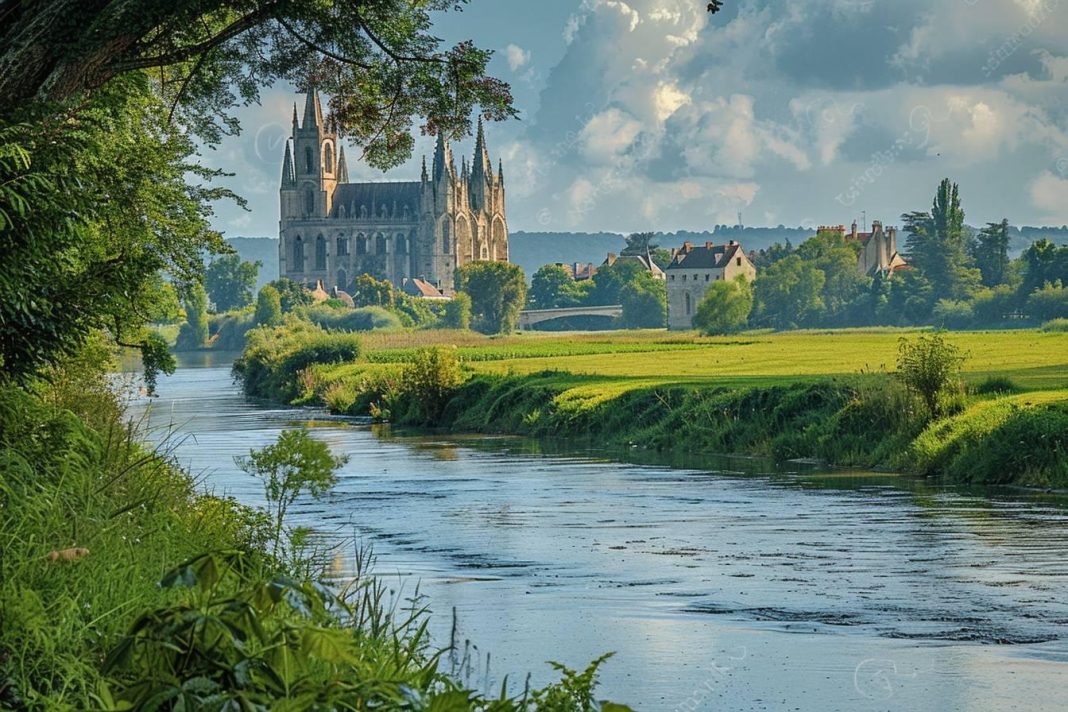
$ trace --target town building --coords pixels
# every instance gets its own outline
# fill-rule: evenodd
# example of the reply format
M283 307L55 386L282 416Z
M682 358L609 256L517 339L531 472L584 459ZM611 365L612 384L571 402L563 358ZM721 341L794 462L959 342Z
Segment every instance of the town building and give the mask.
M718 245L708 241L701 247L686 241L682 248L672 249L672 260L665 271L668 306L668 329L693 329L693 316L710 285L717 281L734 279L741 275L751 282L756 278L756 268L737 241L732 240L727 243Z
M508 243L503 166L494 173L488 153L483 126L479 120L474 158L469 168L465 157L458 172L449 146L439 134L432 166L428 172L425 159L420 181L350 182L345 154L336 134L325 125L318 94L313 89L307 93L302 122L298 122L296 104L293 108L292 135L284 149L280 191L279 275L303 283L321 282L324 288L350 291L355 278L364 273L402 288L406 279L421 279L448 295L453 289L454 271L461 265L480 260L508 261Z
M666 273L657 265L649 254L622 254L608 253L605 261L601 264L600 268L610 267L618 262L634 262L640 265L643 270L649 272L655 279L666 280Z
M857 266L859 273L865 276L872 276L876 274L886 275L896 271L908 268L908 263L897 251L897 229L892 226L884 228L880 221L873 221L871 232L858 232L858 225L854 220L848 233L845 225L831 226L820 226L819 231L838 232L846 241L860 244Z

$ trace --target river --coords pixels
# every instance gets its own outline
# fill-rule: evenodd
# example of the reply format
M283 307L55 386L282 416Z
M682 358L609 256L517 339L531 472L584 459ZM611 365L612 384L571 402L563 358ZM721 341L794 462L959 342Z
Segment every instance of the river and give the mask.
M320 413L247 402L231 380L228 363L208 362L162 379L144 423L149 436L201 477L203 487L256 505L263 502L257 481L237 469L232 458L273 441L281 430L314 421L314 435L351 458L326 500L300 502L293 519L339 541L355 537L377 554L376 570L402 598L420 590L433 612L431 629L437 644L448 645L455 609L458 641L471 641L465 675L476 686L498 689L504 675L520 686L528 670L537 684L551 679L548 659L579 667L608 650L616 653L603 667L601 694L643 710L1068 710L1068 511L1062 499L1040 494L975 492L934 487L924 482L869 473L792 471L755 460L728 457L687 468L621 463L592 452L551 453L524 439L395 434L388 428L324 420Z

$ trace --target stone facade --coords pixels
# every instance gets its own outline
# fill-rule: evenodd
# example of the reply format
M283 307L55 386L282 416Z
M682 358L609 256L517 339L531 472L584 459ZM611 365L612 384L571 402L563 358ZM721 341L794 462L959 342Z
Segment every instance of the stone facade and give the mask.
M858 232L857 224L854 220L848 233L845 225L831 226L820 226L819 231L837 232L850 242L859 243L861 248L858 257L857 267L860 274L865 276L884 275L909 267L906 261L899 253L896 245L897 229L892 226L885 228L880 221L873 221L871 232Z
M356 277L365 273L399 286L414 278L426 281L447 294L452 293L455 268L474 260L509 260L503 168L493 173L480 120L472 166L469 171L465 157L458 174L449 145L439 136L431 171L427 170L425 158L420 181L350 183L344 151L336 135L326 129L318 96L313 89L307 95L302 123L298 121L294 104L292 138L285 145L280 191L279 275L303 283L321 281L325 288L350 289Z
M693 329L693 316L711 283L721 280L730 280L743 275L750 283L756 278L756 269L738 242L732 240L726 244L716 245L709 241L702 246L695 246L687 241L680 249L672 249L672 260L665 271L668 303L668 329Z

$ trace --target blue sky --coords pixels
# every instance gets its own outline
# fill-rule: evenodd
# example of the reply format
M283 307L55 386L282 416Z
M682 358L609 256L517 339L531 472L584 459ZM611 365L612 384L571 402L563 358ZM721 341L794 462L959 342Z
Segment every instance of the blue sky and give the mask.
M700 0L472 0L464 12L443 14L437 29L447 42L469 38L497 52L490 69L512 84L521 119L487 127L491 155L504 157L510 230L704 230L742 215L746 225L807 225L848 223L862 215L894 225L903 211L927 208L939 179L949 177L959 182L969 224L1008 218L1014 224L1068 224L1068 0L727 0L724 12L709 18ZM228 235L276 235L281 148L295 96L289 86L265 89L262 104L240 112L244 132L205 154L206 162L236 173L229 183L250 201L251 213L221 204L215 224ZM384 175L349 158L352 180L413 179L431 141L422 138L411 162ZM471 141L453 149L471 153Z

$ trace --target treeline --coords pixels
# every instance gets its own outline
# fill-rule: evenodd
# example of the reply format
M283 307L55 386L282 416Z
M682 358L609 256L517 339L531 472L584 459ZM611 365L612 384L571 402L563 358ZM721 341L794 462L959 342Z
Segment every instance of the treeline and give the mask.
M776 244L753 255L759 273L752 287L751 311L726 322L720 320L707 330L716 332L765 327L780 329L823 327L931 325L954 329L1032 325L1052 322L1049 328L1058 328L1057 319L1068 318L1068 247L1059 247L1048 239L1035 240L1018 258L1010 258L1011 228L1006 220L989 224L977 232L966 229L958 186L947 179L940 184L930 211L913 211L902 216L904 239L901 251L909 265L891 273L862 274L857 267L861 245L834 231L822 231L795 247L789 243ZM740 297L725 290L710 290L704 310L713 313L728 311Z

